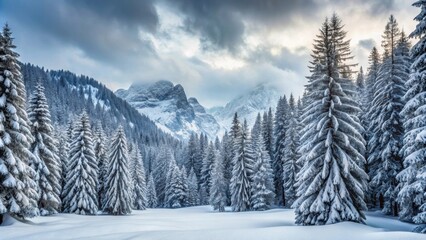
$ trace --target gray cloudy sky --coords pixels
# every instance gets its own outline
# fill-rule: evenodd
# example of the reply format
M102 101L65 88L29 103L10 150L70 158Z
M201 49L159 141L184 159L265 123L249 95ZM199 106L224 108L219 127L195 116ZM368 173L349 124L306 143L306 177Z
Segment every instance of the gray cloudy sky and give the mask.
M52 69L65 69L92 77L104 83L112 89L126 88L133 82L144 82L166 79L183 85L189 96L197 97L202 104L208 107L224 104L233 98L260 83L267 82L275 85L286 94L293 92L297 95L301 94L305 80L311 45L323 20L334 12L341 16L348 32L356 62L366 67L368 54L373 45L380 47L381 35L390 14L394 14L401 28L410 33L416 24L412 20L418 11L409 0L228 0L40 0L0 0L0 23L8 22L13 29L21 60Z

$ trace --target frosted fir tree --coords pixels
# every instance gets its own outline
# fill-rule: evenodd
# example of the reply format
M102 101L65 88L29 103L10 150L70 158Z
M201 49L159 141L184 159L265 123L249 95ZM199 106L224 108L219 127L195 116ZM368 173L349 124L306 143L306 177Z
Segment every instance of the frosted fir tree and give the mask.
M64 188L64 198L63 202L64 206L64 212L85 215L95 215L98 210L97 185L97 174L98 172L96 159L93 148L93 139L89 119L86 112L83 112L78 119L77 118L73 130L73 136L71 140L67 171L66 182Z
M145 179L145 170L143 164L142 156L139 149L137 148L133 151L133 155L131 159L130 167L132 191L132 201L133 209L138 210L145 210L147 207L147 201L146 197L147 191L147 187Z
M188 178L188 206L196 206L200 204L200 199L198 185L198 181L195 172L193 168L191 168Z
M227 200L226 197L226 188L225 184L226 184L224 176L224 168L223 159L220 153L216 152L213 166L212 175L212 181L210 189L210 203L213 207L214 210L218 210L220 212L224 212Z
M299 126L299 122L298 110L293 95L290 95L289 101L288 116L288 126L286 131L284 144L285 146L284 150L283 171L283 182L284 186L285 206L287 207L291 207L296 199L296 175L300 168L300 167L297 161L300 157L300 153L298 152L300 145Z
M200 153L200 149L199 142L197 135L193 133L193 135L192 133L188 142L188 149L187 158L185 164L186 169L194 169L198 179L201 176L202 164L203 161L202 156Z
M221 143L218 137L216 136L214 143L215 150L220 150L221 148Z
M166 184L168 183L167 178L167 174L169 169L168 165L169 167L170 162L175 161L173 155L169 149L165 147L161 147L158 151L159 151L157 156L153 165L153 170L152 174L154 179L156 193L157 195L157 204L162 207L165 203Z
M284 195L283 171L283 167L285 150L285 136L287 127L288 109L288 103L285 96L280 98L277 105L274 124L275 141L274 148L274 155L272 159L272 164L274 179L275 199L276 197L275 203L283 207L285 198Z
M374 91L375 93L374 86L377 79L380 66L381 62L380 61L380 55L376 47L373 47L368 58L368 61L369 65L367 74L365 78L365 82L366 94L367 102L371 104L374 98Z
M303 144L300 149L303 156L297 161L304 164L297 176L297 199L294 203L297 224L306 225L317 225L330 224L345 221L364 222L365 217L362 211L366 209L364 198L368 176L358 164L364 160L363 153L365 143L361 134L362 128L356 116L359 110L357 104L342 87L346 85L347 81L341 73L341 69L345 69L345 60L339 57L350 55L349 41L337 41L333 32L338 30L327 19L323 24L315 40L312 63L318 66L311 68L313 72L308 84L308 104L305 108L302 124L304 128L301 140Z
M412 221L421 225L414 230L418 232L426 233L426 150L426 112L421 109L426 109L426 85L424 80L426 75L425 67L426 51L425 47L426 39L426 1L417 1L412 5L421 8L420 12L415 18L418 23L415 29L409 36L419 40L412 48L411 55L413 62L411 66L411 72L409 80L406 83L407 91L404 97L405 105L401 113L404 117L405 134L402 149L404 168L396 177L400 182L398 199L401 209L399 215L401 220L408 221Z
M408 70L409 62L402 63L402 55L408 55L408 49L402 50L404 53L396 54L397 41L400 37L400 33L395 18L391 16L386 26L383 38L383 44L385 51L379 73L374 86L375 96L369 112L370 122L369 131L371 135L369 142L368 168L370 177L370 187L373 192L375 198L378 199L379 206L385 214L398 215L398 205L396 201L397 191L397 181L396 176L402 169L402 158L400 153L404 130L402 121L403 119L400 113L404 105L403 96L405 92L405 83L408 79Z
M234 144L234 155L232 176L230 186L231 198L231 202L232 210L236 212L242 211L246 211L250 210L251 204L250 200L251 198L251 180L253 172L253 153L251 150L251 144L249 135L248 130L247 122L245 121L243 126L235 134L236 138Z
M376 47L373 47L368 58L369 65L367 74L365 80L365 88L363 101L365 104L363 107L362 111L364 111L364 115L361 119L361 122L364 128L364 137L367 143L369 143L371 138L371 133L369 129L371 118L369 114L368 114L371 110L375 92L374 87L375 83L377 79L380 66L381 62L380 61L380 55ZM366 192L366 198L367 204L369 208L373 208L377 205L376 200L376 195L371 191ZM367 144L365 156L367 160L369 157L369 152L371 152L371 148L369 144ZM366 164L365 168L368 174L369 164Z
M358 114L358 118L359 118L364 129L362 133L364 137L364 139L368 139L366 137L366 133L365 129L369 128L368 127L368 115L366 114L368 111L369 102L367 97L367 90L365 82L365 77L364 72L362 67L361 66L357 75L355 84L356 88L356 95L357 101L361 109L361 110Z
M95 139L94 148L94 152L96 157L98 169L98 187L97 185L98 203L100 207L104 204L106 189L105 191L105 186L108 167L108 161L107 152L105 144L105 141L106 137L104 132L100 123L99 123L95 130L94 135L94 141Z
M60 181L61 187L61 191L60 195L61 201L62 203L62 191L65 181L66 175L66 171L65 169L67 165L69 149L69 143L68 145L69 140L67 134L65 134L65 130L63 126L54 125L54 137L57 141L58 151L58 156L60 161L61 173Z
M187 200L188 187L184 175L186 175L186 171L180 170L175 161L172 161L169 166L168 181L168 185L166 189L166 196L165 194L166 199L165 206L169 208L179 208L184 207L188 205Z
M157 197L154 180L152 174L149 174L149 176L147 184L147 207L150 208L156 208L157 206Z
M263 121L261 122L262 128L262 132L265 143L265 147L271 159L273 156L273 145L274 141L273 132L273 117L272 110L270 107L267 114L266 111L263 116Z
M78 118L73 119L73 121L69 121L68 125L67 125L62 133L59 129L57 134L61 134L62 139L58 142L64 144L59 147L63 146L63 150L67 152L63 152L59 151L61 159L62 169L62 189L61 194L62 210L64 213L68 203L65 200L67 193L65 186L67 182L68 171L70 158L70 149L73 136L72 133L74 126L73 122L78 122Z
M0 222L2 222L4 213L8 213L18 217L32 217L38 215L37 201L38 197L37 190L37 185L34 180L36 175L35 171L29 166L34 157L30 150L30 144L33 140L31 136L28 124L28 119L25 110L26 98L25 91L18 61L19 54L14 51L14 46L10 28L6 25L0 35L0 89L2 89L0 96L0 135L2 136L0 140L0 175L1 183L0 187L2 195L0 199Z
M223 159L224 171L225 185L227 201L227 205L229 205L231 201L231 197L230 190L229 185L230 187L230 181L232 177L232 173L233 163L232 165L233 157L233 147L232 140L228 134L227 130L222 139L222 145L220 151L222 152L220 153Z
M269 154L266 149L261 128L261 122L260 115L258 115L252 130L252 141L251 146L253 154L253 173L251 183L251 209L257 211L261 211L270 209L274 202L275 194L274 195L273 173L271 165L271 160Z
M131 185L129 170L129 161L126 137L122 126L120 126L112 140L109 153L108 154L109 158L108 163L109 163L105 186L106 193L105 194L105 201L103 205L103 211L113 215L121 215L130 214L132 201L131 200L130 183Z
M207 190L207 196L206 194L207 199L209 199L210 193L209 191L211 187L212 181L211 177L214 163L216 157L215 154L216 153L214 145L211 142L207 148L207 150L205 156L203 160L203 165L202 169L200 182L202 187Z
M38 205L41 215L49 215L57 213L60 211L61 201L60 197L61 189L61 163L58 154L57 143L54 137L54 131L51 121L51 117L48 104L44 92L44 87L39 83L29 100L28 115L31 125L31 132L35 139L31 146L31 150L37 160L33 162L32 166L36 172L38 184L38 192L39 196Z
M183 193L184 191L183 204L181 204L185 207L189 206L188 205L188 197L189 193L188 180L188 174L186 168L183 166L179 169L180 171L179 179L182 185Z

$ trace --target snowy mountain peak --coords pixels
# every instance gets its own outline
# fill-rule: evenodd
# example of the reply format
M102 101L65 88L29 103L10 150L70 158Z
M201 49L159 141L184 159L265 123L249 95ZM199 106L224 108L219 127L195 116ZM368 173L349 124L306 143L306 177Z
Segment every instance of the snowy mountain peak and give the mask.
M201 105L199 103L197 99L192 97L188 99L189 104L193 107L194 111L198 113L206 113L206 112L205 108Z
M208 110L207 112L214 116L221 126L225 128L225 129L229 129L235 112L237 112L241 120L243 119L247 119L249 125L253 124L258 113L261 112L267 111L270 107L275 108L280 97L281 93L274 86L265 84L259 84L254 88L250 91L232 100L223 107L214 107Z
M132 84L128 90L121 89L116 91L116 95L126 100L141 113L147 116L157 124L157 126L174 136L183 139L188 139L192 132L203 133L213 139L221 128L212 115L207 114L203 106L194 98L187 98L184 88L179 84L175 85L171 82L166 80L161 80L151 84L141 83Z

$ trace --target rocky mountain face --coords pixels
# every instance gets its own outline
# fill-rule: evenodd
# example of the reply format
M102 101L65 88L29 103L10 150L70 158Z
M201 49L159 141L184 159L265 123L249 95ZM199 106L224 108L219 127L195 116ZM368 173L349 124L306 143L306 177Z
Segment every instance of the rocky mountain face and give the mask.
M249 92L238 97L232 100L223 107L214 107L206 111L214 116L217 122L224 128L229 130L234 115L237 111L240 121L247 120L249 126L252 126L254 124L257 114L259 113L263 114L263 112L268 111L269 107L274 111L281 94L277 89L271 86L264 84L259 85Z
M162 80L151 84L144 84L138 83L131 85L128 90L121 89L116 91L115 94L129 103L142 114L148 117L155 122L158 127L176 137L180 139L188 139L192 132L206 134L210 139L214 139L220 130L220 126L217 122L214 117L207 113L203 106L194 98L187 98L186 93L180 84L174 85L171 81Z

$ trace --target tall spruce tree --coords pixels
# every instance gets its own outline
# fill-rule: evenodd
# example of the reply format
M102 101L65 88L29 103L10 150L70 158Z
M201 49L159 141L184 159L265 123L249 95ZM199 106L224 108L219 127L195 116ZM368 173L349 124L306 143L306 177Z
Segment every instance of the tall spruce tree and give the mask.
M400 218L405 221L413 221L420 225L414 230L418 232L426 233L426 198L425 194L426 190L426 110L426 85L424 80L426 76L426 14L426 1L417 1L412 5L421 8L420 12L415 18L418 23L415 29L409 36L413 38L418 38L418 42L413 47L411 51L411 55L413 62L411 66L411 72L409 80L406 83L407 91L404 97L405 105L401 113L404 117L404 122L405 132L402 150L404 169L396 176L400 182L398 200L401 207Z
M188 197L187 199L188 189L186 177L186 172L183 167L181 171L174 160L170 162L167 180L167 184L165 196L165 207L172 208L179 208L184 207L188 205Z
M220 212L224 212L227 200L226 197L226 191L224 173L224 169L223 158L218 150L215 150L216 152L212 171L210 191L210 203L213 207L214 210L218 210Z
M187 158L185 164L186 169L194 169L198 179L201 175L202 167L202 157L200 153L200 149L199 142L197 135L193 133L190 137L188 143L188 147Z
M166 185L168 183L167 179L167 175L169 168L169 163L173 161L175 161L174 158L173 153L172 155L171 150L163 146L157 151L159 151L154 163L153 170L152 174L154 179L155 187L157 198L157 205L159 206L163 206L165 205L165 201Z
M234 144L234 155L232 176L230 185L231 197L231 204L233 211L239 212L240 211L246 211L250 210L251 204L250 200L251 198L251 180L253 172L253 152L251 151L251 147L250 136L249 136L247 123L245 120L242 127L237 129L234 133L236 138Z
M253 153L253 174L251 178L251 209L257 211L261 211L265 210L270 209L274 202L275 193L274 195L273 173L271 165L271 161L270 156L266 149L261 128L261 120L260 113L257 117L251 133L252 138L251 143L251 150Z
M97 174L98 172L96 159L93 148L93 141L89 119L85 111L83 112L77 120L74 126L72 141L70 145L70 150L67 171L66 182L64 188L64 212L73 213L84 215L93 215L97 213L98 209L97 186Z
M221 155L223 159L224 171L224 172L226 195L227 201L227 205L230 205L231 201L230 186L230 181L232 177L232 169L233 163L232 165L233 157L233 146L231 137L229 136L227 130L222 138Z
M132 192L131 195L133 209L138 210L145 210L147 207L147 201L146 196L147 192L147 188L145 177L145 169L144 169L142 156L138 147L136 147L133 152L131 158L130 167Z
M263 116L263 121L261 122L262 126L262 130L263 138L265 142L265 147L271 159L273 156L273 145L274 141L273 128L273 117L272 110L270 107L267 113L265 112Z
M101 125L102 124L98 124L95 130L94 135L94 152L96 157L98 169L98 184L97 188L98 198L98 205L101 206L104 204L106 189L105 191L105 186L108 167L108 161L107 152L105 144L106 137Z
M380 61L380 56L379 52L376 47L373 47L368 58L368 61L369 65L367 75L365 79L365 83L366 93L365 97L370 105L374 98L374 94L375 90L374 89L375 83L377 79L380 66L381 62Z
M396 54L397 42L401 35L395 18L391 16L386 26L383 36L383 41L382 46L384 47L383 62L380 67L378 75L374 87L374 98L369 112L370 120L369 132L372 134L369 140L368 168L370 177L370 187L373 191L373 195L377 200L384 213L398 215L398 205L396 201L397 189L397 181L396 176L402 169L402 161L400 152L402 145L402 140L404 131L402 120L400 113L404 105L403 96L405 92L405 87L404 85L407 80L407 73L408 63L401 63L402 55L408 55L407 48L404 53Z
M275 139L274 154L272 163L274 179L274 184L276 200L276 204L283 206L285 201L284 191L283 176L283 168L285 149L285 135L287 127L288 101L287 103L286 95L285 97L280 98L277 105L274 124Z
M58 154L57 143L54 137L53 127L51 123L51 117L48 104L44 92L44 87L39 83L29 100L28 115L31 125L31 132L35 139L36 140L32 143L31 150L37 160L34 162L33 167L37 174L39 200L38 201L38 205L41 215L49 215L57 213L60 211L61 201L60 197L61 189L61 163Z
M345 77L350 71L350 65L345 64L350 54L348 41L344 40L346 34L342 29L340 20L335 14L331 21L325 20L315 41L312 62L316 67L312 68L312 75L309 79L308 88L308 104L303 115L303 131L301 152L305 154L298 160L303 166L297 176L297 199L293 205L296 209L296 223L304 225L316 225L329 224L344 221L364 222L365 217L362 211L366 209L364 198L364 193L368 176L358 164L364 161L363 153L365 143L361 134L362 128L356 116L359 110L356 101L352 100L351 91L344 88L348 87L348 81Z
M199 194L198 181L197 177L193 168L191 168L188 178L188 206L196 206L200 204L200 198Z
M126 136L125 135L124 130L120 125L112 141L109 156L109 163L105 187L106 191L105 196L105 201L102 208L108 213L114 215L123 215L131 213L131 205L132 203L130 193L130 177L128 165L129 164L127 144Z
M6 24L0 36L0 116L0 152L0 191L2 196L0 199L0 222L2 222L4 213L8 213L20 217L32 217L38 215L37 201L38 197L37 190L37 185L34 180L36 175L35 171L29 166L34 157L29 149L32 141L28 124L28 119L25 110L26 96L19 64L17 59L20 55L14 51L15 47L10 28Z
M147 184L147 207L150 208L156 208L157 206L157 196L156 192L154 179L152 174L149 174L149 176Z
M202 169L200 182L202 187L207 191L207 195L206 196L208 201L210 194L210 190L212 182L212 171L214 166L214 162L216 157L216 151L214 146L210 141L210 143L207 148L207 150L205 156L203 160L203 165Z
M300 157L300 155L298 151L300 146L299 127L299 120L298 111L294 97L291 94L289 99L288 118L288 126L286 131L284 144L285 146L284 150L283 171L283 178L285 201L285 207L291 207L296 199L296 175L300 168L300 167L297 161Z
M66 176L66 172L65 167L66 169L67 164L69 149L69 140L67 134L65 134L65 131L63 126L55 125L54 128L54 137L57 141L58 155L60 162L61 171L60 182L61 185L60 190L61 188L60 197L62 203L62 191L65 181Z
M370 145L371 133L369 130L371 118L369 114L372 110L373 106L372 104L374 97L375 92L374 87L377 79L380 66L381 62L380 61L380 55L376 47L373 47L371 51L368 59L369 65L367 74L365 80L365 86L364 103L365 103L363 111L365 111L364 115L361 119L364 130L364 136L367 143L365 155L365 159L369 159L369 154L372 150ZM377 205L375 193L369 190L366 194L366 200L368 208L373 208ZM366 172L369 173L369 162L365 166Z

